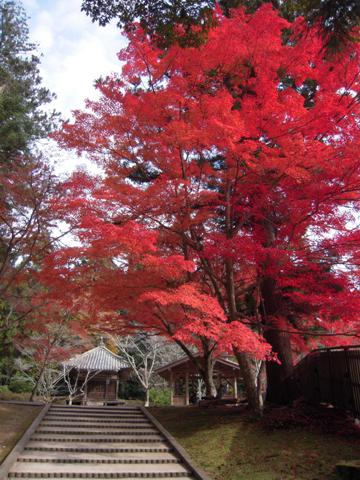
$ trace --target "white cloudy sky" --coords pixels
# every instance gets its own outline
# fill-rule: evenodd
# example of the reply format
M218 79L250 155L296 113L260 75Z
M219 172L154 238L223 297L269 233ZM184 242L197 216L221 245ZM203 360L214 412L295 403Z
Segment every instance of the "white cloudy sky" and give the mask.
M81 10L81 0L22 0L23 4L29 17L30 39L38 44L38 51L43 54L41 69L44 85L56 94L57 98L52 107L61 112L64 119L70 118L72 109L83 108L84 98L93 98L96 94L93 86L94 80L113 71L119 71L121 65L116 56L117 52L127 44L114 23L105 27L100 27L92 22ZM72 170L79 161L73 157L60 152L55 155L66 159L58 163L58 170L64 172Z

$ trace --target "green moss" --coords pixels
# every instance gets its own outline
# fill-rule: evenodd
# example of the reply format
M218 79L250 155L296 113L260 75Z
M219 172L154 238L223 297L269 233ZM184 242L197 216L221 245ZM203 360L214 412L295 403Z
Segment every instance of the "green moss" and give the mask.
M300 427L288 430L266 431L260 423L252 421L247 415L235 409L218 409L180 408L154 408L150 410L187 450L194 460L210 474L214 480L315 480L335 479L335 465L340 461L360 458L360 439L331 434L326 434Z

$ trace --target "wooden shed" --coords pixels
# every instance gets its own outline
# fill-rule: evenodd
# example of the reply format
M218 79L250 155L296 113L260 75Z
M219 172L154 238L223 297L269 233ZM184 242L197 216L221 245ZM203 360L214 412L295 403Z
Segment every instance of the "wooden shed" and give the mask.
M71 358L62 364L64 369L64 374L68 372L68 382L73 382L73 388L77 387L78 391L75 397L81 400L82 405L90 402L100 402L105 404L118 401L118 396L119 382L128 380L130 368L126 361L106 348L105 345L101 339L99 346Z
M193 362L187 357L182 358L159 368L154 372L163 378L169 383L171 391L171 405L176 406L185 406L198 401L201 397L201 377ZM238 384L241 378L239 365L235 362L224 357L218 357L215 359L214 372L214 382L221 395L222 399L238 399Z

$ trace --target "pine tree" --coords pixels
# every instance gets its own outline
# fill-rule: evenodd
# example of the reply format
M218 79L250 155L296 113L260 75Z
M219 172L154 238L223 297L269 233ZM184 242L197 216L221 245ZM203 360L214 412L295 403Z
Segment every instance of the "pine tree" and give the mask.
M53 100L54 96L42 85L39 70L40 57L36 54L35 45L29 41L29 33L26 14L21 4L15 1L0 0L0 164L8 164L19 154L24 154L29 152L31 146L35 140L45 137L51 130L57 117L56 113L48 113L44 110L44 106Z

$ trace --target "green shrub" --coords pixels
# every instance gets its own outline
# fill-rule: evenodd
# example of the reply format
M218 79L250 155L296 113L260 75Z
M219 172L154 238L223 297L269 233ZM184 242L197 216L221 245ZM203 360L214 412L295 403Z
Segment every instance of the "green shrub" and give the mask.
M129 400L130 399L144 400L145 398L145 393L143 388L139 383L138 381L132 378L131 378L124 382L120 382L118 396L123 399Z
M22 393L31 392L33 387L32 382L27 379L20 376L15 375L11 380L9 386L9 390L14 393Z
M154 387L150 389L150 404L153 406L169 406L170 404L170 389L168 388L156 388Z
M7 393L9 392L9 388L8 385L0 385L0 393Z

